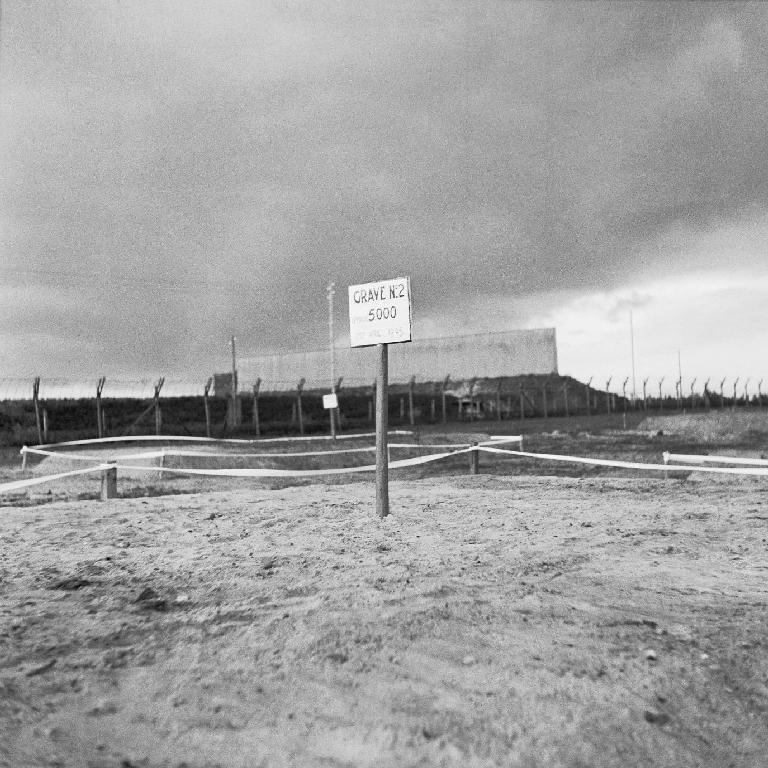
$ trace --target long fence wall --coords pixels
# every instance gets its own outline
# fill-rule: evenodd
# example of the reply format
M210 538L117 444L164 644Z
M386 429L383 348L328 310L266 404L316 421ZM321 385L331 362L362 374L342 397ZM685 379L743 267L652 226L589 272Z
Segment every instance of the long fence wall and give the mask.
M439 381L449 374L453 379L470 379L479 375L489 378L530 374L557 374L557 350L555 328L546 328L417 340L410 343L389 345L389 378L392 383L406 383L414 377L416 381ZM247 389L260 378L262 391L291 391L302 377L307 388L326 388L330 382L330 349L300 353L273 355L240 359L238 366L239 389ZM375 348L335 348L335 376L343 378L345 387L362 386L372 383L376 368Z
M221 437L319 433L329 430L329 412L322 407L323 390L294 387L293 391L279 392L240 391L237 401L237 417L232 419L232 400L219 396L166 396L158 381L154 393L138 398L115 397L67 399L44 397L0 402L0 446L44 443L87 438L155 434ZM533 375L493 379L445 380L439 382L394 384L389 388L389 422L393 427L427 425L448 422L517 422L522 431L527 418L615 415L621 418L633 412L639 416L697 411L735 412L737 408L745 412L768 407L768 397L758 385L757 392L731 388L732 396L705 390L676 396L632 398L593 388L570 377ZM366 386L339 389L339 429L347 432L374 427L374 389L371 382Z

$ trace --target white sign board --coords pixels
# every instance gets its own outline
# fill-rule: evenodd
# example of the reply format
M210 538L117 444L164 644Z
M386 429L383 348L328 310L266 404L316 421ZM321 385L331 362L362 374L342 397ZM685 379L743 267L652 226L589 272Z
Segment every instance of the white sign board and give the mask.
M359 285L349 286L350 346L357 347L411 341L411 318L410 277L404 277Z
M338 396L334 393L323 395L322 400L324 409L334 409L338 407Z

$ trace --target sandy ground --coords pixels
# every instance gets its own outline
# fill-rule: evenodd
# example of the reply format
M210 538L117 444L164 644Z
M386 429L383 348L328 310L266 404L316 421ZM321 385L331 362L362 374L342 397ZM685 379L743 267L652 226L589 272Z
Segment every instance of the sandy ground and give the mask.
M10 766L82 766L92 768L239 766L572 766L765 766L768 761L768 483L755 479L721 483L613 478L493 477L480 475L393 481L391 517L376 519L371 482L270 489L241 487L219 492L99 501L56 501L42 506L4 507L0 519L0 764Z

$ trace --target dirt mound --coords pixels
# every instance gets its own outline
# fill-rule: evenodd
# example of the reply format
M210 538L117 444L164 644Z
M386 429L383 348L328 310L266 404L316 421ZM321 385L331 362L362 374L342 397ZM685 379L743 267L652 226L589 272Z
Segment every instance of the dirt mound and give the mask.
M649 416L640 423L639 429L648 431L680 436L705 442L737 442L742 443L746 440L768 442L768 411L755 409L753 412L711 411L707 413Z

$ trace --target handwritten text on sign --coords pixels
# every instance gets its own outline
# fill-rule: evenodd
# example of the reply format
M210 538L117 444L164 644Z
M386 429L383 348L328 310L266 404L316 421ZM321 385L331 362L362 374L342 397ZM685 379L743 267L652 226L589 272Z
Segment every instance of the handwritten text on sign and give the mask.
M350 344L355 347L411 341L410 278L404 277L359 285L349 286Z

